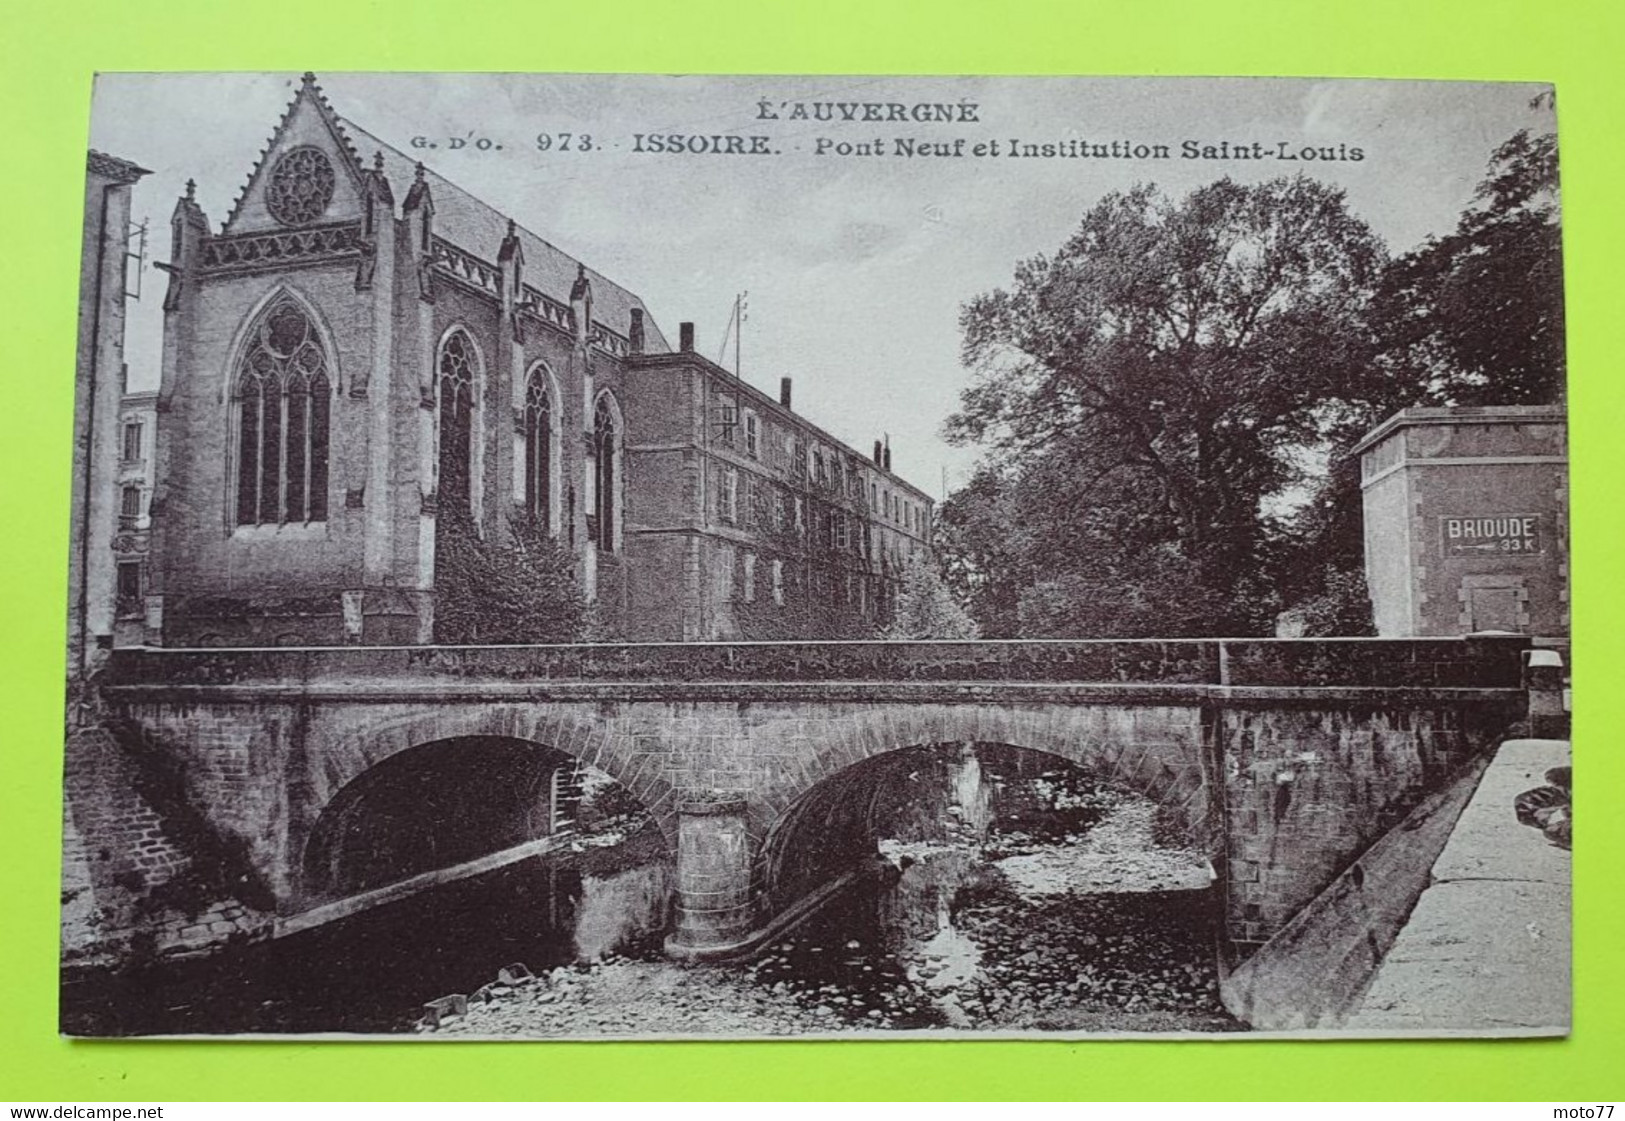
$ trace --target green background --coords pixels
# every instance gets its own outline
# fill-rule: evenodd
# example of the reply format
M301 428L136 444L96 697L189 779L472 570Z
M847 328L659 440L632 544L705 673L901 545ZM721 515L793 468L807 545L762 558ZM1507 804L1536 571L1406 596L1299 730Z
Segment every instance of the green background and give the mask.
M1617 3L1394 0L970 3L851 0L749 6L700 0L498 4L271 0L237 3L39 2L8 5L1 23L0 322L4 327L0 424L0 613L5 701L0 744L0 1101L697 1097L1511 1099L1609 1101L1625 1087L1625 893L1619 886L1622 820L1625 691L1608 683L1624 666L1625 597L1613 584L1622 537L1617 502L1625 442L1625 295L1623 19ZM1579 764L1574 1035L1566 1041L973 1043L878 1042L629 1044L71 1043L55 1036L63 641L76 283L91 74L97 69L653 71L1363 76L1556 82L1558 93L1569 309Z

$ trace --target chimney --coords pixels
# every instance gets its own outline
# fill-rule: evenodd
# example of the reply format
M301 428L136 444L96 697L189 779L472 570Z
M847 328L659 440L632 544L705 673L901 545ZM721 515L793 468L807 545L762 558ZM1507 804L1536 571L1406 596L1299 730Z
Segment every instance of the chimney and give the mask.
M680 351L687 353L693 351L695 342L694 335L694 324L690 322L681 322L679 326L680 344Z
M642 308L633 307L630 311L630 323L628 336L630 354L640 354L644 353L645 343L644 312Z
M779 397L780 405L788 411L792 408L792 377L784 376L780 378Z
M873 446L873 462L878 467L883 466L883 450L882 443L879 439L875 439Z
M888 444L883 450L883 469L889 473L892 471L892 458L890 446Z

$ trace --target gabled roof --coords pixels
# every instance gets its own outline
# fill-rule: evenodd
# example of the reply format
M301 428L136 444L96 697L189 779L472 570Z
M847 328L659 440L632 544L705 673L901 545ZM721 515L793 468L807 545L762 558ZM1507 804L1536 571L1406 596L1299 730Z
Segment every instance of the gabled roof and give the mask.
M295 115L295 111L302 101L308 100L315 108L320 119L330 132L335 146L346 158L341 161L354 186L359 190L364 182L365 170L361 164L355 147L345 133L342 123L322 92L313 73L306 71L302 77L300 88L287 106L270 138L260 152L221 227L222 232L231 229L264 166L267 156L278 148Z
M514 228L523 256L523 281L555 300L567 302L582 267L591 283L594 317L622 335L628 331L631 308L645 310L645 351L662 353L672 349L638 297L516 222ZM512 219L427 167L423 172L434 206L433 226L436 234L481 259L495 263ZM346 118L335 118L341 132L353 141L352 153L375 151L383 156L383 174L394 186L396 197L405 197L416 176L418 162Z

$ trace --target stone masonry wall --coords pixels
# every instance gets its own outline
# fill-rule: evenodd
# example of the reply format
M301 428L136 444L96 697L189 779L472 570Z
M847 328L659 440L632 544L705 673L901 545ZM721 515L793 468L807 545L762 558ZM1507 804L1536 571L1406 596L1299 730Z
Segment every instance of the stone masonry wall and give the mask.
M267 920L221 886L211 861L197 853L164 805L161 786L111 734L100 728L72 732L65 754L62 915L63 962L68 965L93 964L148 955L190 955L232 938L251 938L265 933Z
M1472 718L1473 706L1451 701L1416 710L1336 703L1222 708L1199 704L917 702L892 705L833 700L816 708L793 702L616 702L342 703L308 705L200 706L171 714L156 706L143 710L153 742L181 757L189 788L216 832L238 848L276 897L280 914L295 914L309 902L301 877L304 847L326 808L346 785L401 750L473 736L497 736L554 747L614 777L651 810L670 840L678 837L678 800L694 790L743 793L751 852L758 852L776 822L808 791L864 759L903 747L940 742L1005 743L1055 754L1162 804L1210 853L1227 883L1230 928L1239 943L1263 942L1473 752L1490 741L1494 713Z
M1422 712L1352 707L1345 709L1246 709L1226 711L1223 719L1225 786L1229 842L1228 922L1234 941L1245 943L1266 941L1366 849L1487 744L1492 730L1478 727L1461 710L1448 708Z

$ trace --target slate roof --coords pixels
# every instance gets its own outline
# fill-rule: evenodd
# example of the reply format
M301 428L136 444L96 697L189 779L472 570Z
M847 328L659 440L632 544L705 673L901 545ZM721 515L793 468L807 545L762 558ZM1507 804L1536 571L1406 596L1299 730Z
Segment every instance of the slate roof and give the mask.
M434 232L472 255L494 264L508 231L509 217L426 166L424 175L434 203ZM523 281L555 300L567 303L582 263L523 226L515 224L523 255ZM628 331L632 307L645 309L645 353L668 352L672 349L639 297L587 266L585 271L593 290L593 317L624 336ZM417 161L346 118L337 118L354 151L366 163L374 151L383 153L383 172L397 198L404 197L415 178Z

